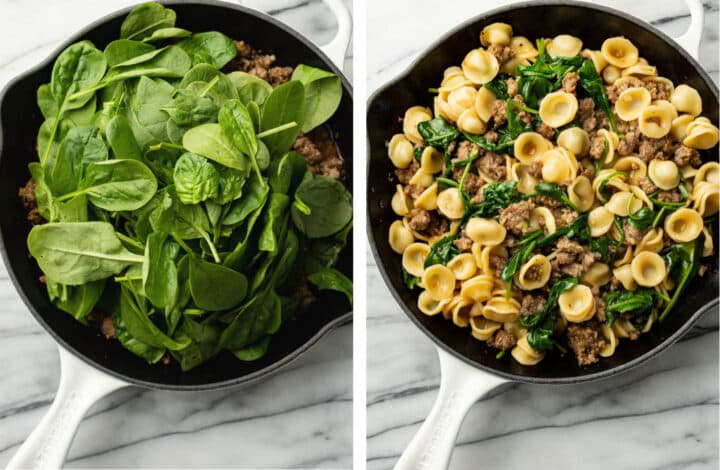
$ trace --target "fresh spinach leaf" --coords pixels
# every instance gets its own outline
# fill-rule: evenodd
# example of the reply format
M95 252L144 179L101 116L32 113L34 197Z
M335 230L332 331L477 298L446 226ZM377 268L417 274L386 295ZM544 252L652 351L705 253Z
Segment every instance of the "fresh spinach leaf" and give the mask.
M248 158L235 148L233 144L226 138L221 126L215 123L208 123L193 128L187 131L183 137L183 147L191 152L205 157L227 167L242 171L248 170L249 166Z
M445 152L450 144L458 138L460 133L456 128L441 116L430 120L418 123L417 130L423 138L426 144L434 147Z
M664 320L677 302L681 295L698 272L702 255L702 237L698 237L695 241L673 245L664 253L663 257L669 274L675 282L675 289L670 301L659 316L660 321Z
M580 212L576 205L571 201L562 187L554 183L542 181L535 186L534 193L547 196L566 205L576 212Z
M291 209L292 218L296 227L309 238L320 238L329 236L339 231L348 224L352 217L352 197L345 187L338 181L329 177L308 173L298 187L295 193L295 198L301 200L310 210L309 214L302 213L294 204Z
M551 288L543 307L540 311L533 315L521 317L520 322L521 326L528 329L528 334L527 338L529 346L538 351L546 351L554 348L557 344L552 336L558 310L558 299L561 294L574 286L578 284L578 279L573 277L568 277L557 281Z
M267 82L253 75L239 71L228 73L227 77L231 80L237 91L238 97L243 104L247 106L250 102L254 102L259 106L261 106L273 90L272 86Z
M431 245L429 253L425 260L424 267L426 268L436 264L441 264L445 265L456 256L460 254L460 250L454 245L454 241L457 239L457 235L450 235L442 238Z
M190 257L189 262L189 284L193 301L200 309L211 311L218 311L230 309L240 304L247 294L248 282L244 275L225 266L205 261L197 257Z
M296 80L301 82L305 88L305 113L304 122L302 126L302 132L307 133L327 121L335 112L339 106L342 98L342 87L340 78L336 75L327 71L306 65L302 64L295 67L292 76L292 80Z
M197 33L179 42L177 46L182 49L191 57L193 65L204 63L210 64L217 69L221 69L237 55L237 48L234 42L228 37L220 32L212 31Z
M108 121L106 129L106 136L108 144L112 150L113 154L116 159L125 159L142 160L142 150L138 144L133 133L130 123L124 115L116 115Z
M120 33L121 38L140 40L150 36L156 31L165 28L170 28L175 26L176 18L175 12L156 2L148 2L135 7L124 20L121 26Z
M143 55L147 54L156 50L154 46L139 41L135 41L127 39L119 39L109 43L103 51L108 67L112 67Z
M172 351L171 354L179 363L183 371L188 371L204 363L216 355L221 349L219 346L219 339L221 332L220 328L207 322L199 323L186 316L175 338L179 340L182 339L190 342L189 346L179 351Z
M213 164L205 158L194 153L186 152L177 161L174 172L174 180L176 193L180 201L184 204L196 204L206 200L218 197L218 193L220 176Z
M45 168L45 180L54 195L61 196L76 190L79 186L90 164L107 160L108 156L108 150L97 129L89 126L71 128L61 144L57 155L48 159Z
M155 307L164 308L171 307L175 302L178 292L178 275L176 265L174 261L179 252L179 245L168 238L168 234L161 232L156 232L149 235L146 242L143 269L143 286L145 295Z
M305 91L303 85L297 81L290 81L275 88L265 101L261 110L261 132L271 130L290 123L297 124L285 130L262 138L270 153L271 157L277 158L285 154L292 145L299 133L304 122L305 110Z
M353 300L353 288L352 281L339 271L332 268L327 268L315 272L307 276L308 281L319 289L322 290L333 290L342 293L347 297L348 301L352 304Z

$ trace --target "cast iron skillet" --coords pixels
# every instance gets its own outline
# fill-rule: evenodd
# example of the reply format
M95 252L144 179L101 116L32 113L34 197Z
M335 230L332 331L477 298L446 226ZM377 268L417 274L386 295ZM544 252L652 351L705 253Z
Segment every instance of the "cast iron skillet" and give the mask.
M124 349L115 341L108 341L95 330L82 325L50 303L44 286L38 282L40 272L35 261L27 255L26 238L30 228L16 191L29 179L27 164L38 159L35 150L37 130L44 119L36 106L36 88L49 81L54 60L62 49L81 39L90 39L101 51L110 41L119 38L120 24L130 9L126 8L99 20L70 38L40 65L12 81L0 96L0 241L4 260L16 288L34 316L62 347L85 363L125 383L154 388L191 391L214 389L249 383L266 377L304 352L323 335L340 324L351 320L351 307L341 295L321 293L316 304L298 320L286 323L273 338L267 355L258 361L240 362L228 353L221 354L206 364L188 372L182 372L176 363L169 366L151 365ZM352 181L352 90L350 84L325 52L338 56L341 63L349 35L349 14L340 1L326 1L338 17L339 32L331 50L324 51L290 28L272 17L238 5L211 0L196 0L191 3L168 3L177 13L179 26L195 31L219 30L232 38L246 40L256 49L275 52L281 65L307 64L329 70L342 77L343 97L339 108L327 126L338 138L337 143L346 163L347 182ZM348 276L352 276L352 245L351 241L340 257L338 269ZM70 355L62 355L77 364Z
M569 384L604 378L630 369L657 355L679 339L705 311L718 304L718 266L714 260L705 277L695 279L666 321L654 325L650 333L642 335L638 341L623 341L613 356L588 367L579 367L572 354L562 356L550 354L535 367L522 366L507 356L496 360L496 351L473 338L466 329L461 329L440 316L428 317L417 309L417 291L411 291L403 284L401 258L390 247L388 241L389 225L398 218L389 205L396 183L389 178L394 168L387 156L386 143L394 133L403 132L397 118L403 116L406 109L414 105L432 106L432 97L427 90L438 83L446 67L459 64L470 48L479 46L479 33L484 26L499 21L511 24L515 33L529 38L550 37L565 33L582 38L585 47L598 50L604 38L621 35L629 37L649 63L659 66L659 74L667 77L675 83L687 83L699 91L704 105L703 113L714 123L718 122L718 88L694 58L664 34L646 23L616 10L583 3L550 1L521 3L498 9L474 18L453 30L425 51L407 71L375 93L370 99L367 114L368 138L368 231L375 259L386 283L408 317L440 348L443 370L463 366L467 373L477 375L478 370L492 374L494 382L509 380L530 383ZM717 160L717 147L703 154L703 160ZM410 464L411 457L405 455L398 468L417 468ZM474 386L478 393L488 389L486 383ZM425 442L425 458L435 450ZM440 468L441 461L430 460L436 464L426 468ZM713 230L717 247L717 230Z

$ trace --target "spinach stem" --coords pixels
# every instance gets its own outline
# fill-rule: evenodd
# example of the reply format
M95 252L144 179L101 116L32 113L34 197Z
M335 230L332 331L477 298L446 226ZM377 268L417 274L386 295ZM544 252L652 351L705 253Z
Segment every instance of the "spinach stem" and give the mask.
M79 191L74 191L63 195L56 198L57 202L62 202L73 198L80 195L84 194L86 192L83 190L77 190Z
M61 117L64 112L65 102L63 102L56 116L50 135L48 139L47 145L43 154L40 159L40 164L44 167L46 161L49 155L59 124Z
M215 76L202 91L200 95L202 97L203 97L217 84L219 80L219 76Z
M92 93L105 87L110 83L112 83L112 79L108 81L101 81L95 85L89 88L84 89L72 94L67 97L67 101L71 101L84 96L88 94Z
M199 227L192 225L195 229L208 244L212 254L214 260L217 264L221 264L221 260L214 244L209 235L206 231Z
M180 238L173 234L171 234L171 235L178 245L185 251L189 254L194 254L194 251Z
M297 123L294 121L281 125L271 129L266 130L257 134L257 138L264 138L281 132L285 130L290 129L297 126Z
M183 314L190 315L201 315L207 312L205 311L200 309L192 308L188 308L183 310Z
M155 144L148 147L148 150L159 150L164 148L171 149L181 150L183 151L186 149L181 145L175 144L167 142L160 142L157 144Z
M295 194L294 206L302 213L305 215L310 215L312 211L310 207L308 206Z
M143 277L140 275L134 275L136 276L130 275L126 275L122 276L118 276L113 278L115 282L126 282L130 281L143 280Z
M131 246L136 248L142 251L144 251L145 247L141 243L136 240L129 237L120 232L116 232L116 234L120 240Z

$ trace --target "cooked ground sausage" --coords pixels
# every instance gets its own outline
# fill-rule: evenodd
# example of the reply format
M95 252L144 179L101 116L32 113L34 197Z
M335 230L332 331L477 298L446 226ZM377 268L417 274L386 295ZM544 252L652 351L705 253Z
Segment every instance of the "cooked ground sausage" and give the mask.
M506 165L505 158L502 156L492 152L486 152L479 160L479 165L482 172L494 181L501 181L506 179Z
M301 134L296 140L293 145L293 149L306 159L309 170L314 173L330 177L336 179L341 179L343 175L343 162L338 152L335 144L331 138L327 130L323 127L319 127L308 134Z
M624 80L619 80L614 84L607 87L606 88L608 98L612 103L616 102L622 92L629 88L644 87L645 83L641 80L631 76Z
M487 343L492 347L503 350L508 350L515 346L517 341L515 335L511 333L504 330L498 330L494 336Z
M401 184L408 184L412 178L415 173L417 172L420 167L419 163L413 159L411 163L407 168L403 169L398 168L394 170L396 176L398 180Z
M659 100L669 100L673 90L673 85L667 83L656 81L649 81L643 82L645 88L650 92L652 101Z
M277 59L274 54L262 54L252 48L243 41L235 41L238 52L237 57L227 65L225 70L230 71L239 70L258 77L269 82L274 87L289 81L293 72L293 67L273 66Z
M29 179L23 187L19 188L18 193L19 198L20 198L24 208L28 210L25 219L29 221L31 225L39 225L45 223L45 219L41 216L37 207L37 204L35 192L35 185L33 179Z
M471 251L473 240L471 239L463 232L460 237L453 241L454 246L458 248L462 252L467 252Z
M617 151L620 156L626 156L632 154L636 152L640 141L640 135L638 132L630 131L623 134L623 139L620 140L617 149Z
M578 114L577 112L578 120L580 121L583 128L586 132L591 132L596 128L597 124L597 120L595 116L595 106L594 102L592 98L584 98L579 100L578 107Z
M702 160L701 160L699 152L695 149L687 147L685 145L681 145L675 150L673 158L676 164L681 167L689 165L693 167L698 167L702 165Z
M514 51L510 47L506 46L492 44L487 47L487 52L495 56L500 66L511 59L514 55Z
M523 297L521 305L520 314L522 317L533 315L539 312L544 306L545 302L545 298L541 296L537 295L528 294Z
M553 139L555 135L555 129L543 122L537 129L537 132L544 137L549 140Z
M519 91L518 86L518 80L512 77L506 79L508 94L511 98L518 94Z
M646 194L650 194L658 190L657 189L657 188L648 177L643 176L638 179L638 185Z
M575 93L577 84L579 80L579 76L577 72L571 72L567 74L562 78L562 89L564 92L573 94Z
M493 130L497 129L503 125L507 122L506 103L501 100L497 100L493 102L492 111L492 116L493 124L492 128Z
M460 160L465 160L471 157L472 155L481 151L480 147L476 144L467 140L463 140L458 144L454 147L453 152L451 152L455 159Z
M623 227L625 235L625 243L631 245L636 245L643 239L644 233L632 224L627 221L629 220L625 219L623 221Z
M599 353L605 345L605 341L601 333L597 322L587 322L582 324L572 324L568 326L567 333L568 341L569 345L574 352L580 366L589 365L599 361Z
M408 224L411 229L430 237L439 235L446 232L449 227L449 223L447 219L441 216L435 211L429 211L418 208L413 208L410 214L410 218Z
M665 202L678 202L682 201L682 196L677 190L673 189L674 190L659 191L656 197L659 200Z
M590 251L575 241L568 239L565 235L558 239L556 246L556 257L551 262L554 278L559 278L563 275L578 277L587 271L591 265L595 262L595 255Z
M673 154L673 146L672 141L669 137L665 137L658 139L649 138L645 137L641 137L638 153L639 158L645 162L648 162L653 159L667 160L671 158Z
M531 210L534 208L534 204L528 200L518 202L508 205L507 207L500 210L499 222L509 231L515 234L519 235L528 229L528 224Z

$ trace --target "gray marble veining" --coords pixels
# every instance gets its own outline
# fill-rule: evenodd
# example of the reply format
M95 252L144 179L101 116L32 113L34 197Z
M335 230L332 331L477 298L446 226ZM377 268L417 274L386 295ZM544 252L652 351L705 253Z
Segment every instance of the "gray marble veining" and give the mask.
M350 468L352 460L352 325L346 325L325 337L304 356L267 381L247 388L201 393L172 393L133 388L120 391L100 401L82 423L68 457L67 467L88 468ZM35 321L13 288L4 265L0 262L0 434L0 467L4 467L17 448L40 420L54 397L59 379L57 350L52 340ZM0 89L11 78L46 57L69 35L95 19L125 6L136 4L137 0L72 1L0 0ZM240 3L271 13L317 43L324 44L332 38L335 28L334 18L319 0L253 0ZM351 51L345 59L346 71L351 78Z
M462 427L450 466L452 470L471 469L546 469L709 470L718 468L718 311L709 312L685 338L656 359L628 373L594 383L571 386L544 386L514 385L478 402L471 410ZM430 410L438 392L439 366L434 346L403 314L382 281L372 256L368 252L368 307L367 334L368 396L368 470L391 469ZM368 77L370 93L403 71L419 53L450 28L475 15L510 2L455 0L442 4L428 0L398 0L391 2L371 0L368 7ZM673 37L683 33L690 21L684 1L634 0L607 0L598 2L624 11L650 22ZM704 2L706 16L700 61L717 82L718 76L718 1ZM393 18L392 27L387 26L387 18Z

